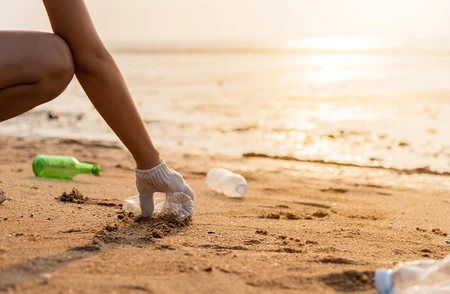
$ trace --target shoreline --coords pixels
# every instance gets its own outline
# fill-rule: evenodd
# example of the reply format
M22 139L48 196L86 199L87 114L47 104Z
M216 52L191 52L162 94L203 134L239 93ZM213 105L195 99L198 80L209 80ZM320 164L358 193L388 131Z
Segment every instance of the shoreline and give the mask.
M450 176L450 172L439 172L431 170L428 166L411 169L401 169L393 167L375 166L360 165L351 163L342 163L330 161L322 160L314 160L300 159L295 157L287 156L273 156L265 154L250 152L252 153L244 153L241 157L258 158L268 158L276 160L281 160L294 161L306 163L310 163L325 164L341 166L361 168L376 169L385 170L395 172L401 174L423 174L439 176Z
M303 159L292 156L283 156L254 152L245 152L240 155L223 154L213 153L208 153L207 156L229 157L234 159L257 158L281 161L304 163L308 164L329 165L339 167L351 167L365 169L371 169L392 172L402 175L422 175L441 176L446 177L450 176L450 172L442 172L431 170L429 166L418 167L409 169L403 169L394 167L378 165L361 165L353 163L330 161L318 159ZM50 137L30 136L25 137L8 135L4 136L0 135L0 139L16 138L18 140L58 142L78 145L82 147L94 147L120 149L126 151L126 147L117 139L100 140L87 138L73 137ZM196 153L189 153L189 155L199 156L198 152ZM169 153L174 153L169 149L164 150Z
M0 207L0 289L16 293L61 292L176 293L329 293L344 292L375 293L373 286L373 271L380 267L392 268L397 262L428 258L440 259L449 254L450 217L448 213L450 202L444 176L422 175L400 175L394 171L315 163L284 161L267 158L235 157L219 155L197 155L161 150L168 164L181 173L196 192L196 211L191 226L172 227L153 221L141 223L131 216L124 216L119 207L125 198L136 194L132 156L118 145L69 139L0 137L0 186L7 192L7 199ZM31 168L32 159L40 153L76 156L79 160L99 163L103 169L102 176L79 175L73 182L35 178ZM206 172L217 165L240 172L249 182L249 192L241 199L232 199L209 190L205 183ZM74 187L90 199L90 203L62 203L55 199L64 192L69 193Z

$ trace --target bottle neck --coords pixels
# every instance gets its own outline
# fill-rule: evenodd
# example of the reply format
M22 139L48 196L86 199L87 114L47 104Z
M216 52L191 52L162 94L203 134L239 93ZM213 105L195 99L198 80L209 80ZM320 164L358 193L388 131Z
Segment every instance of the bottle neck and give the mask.
M87 163L83 163L81 162L77 164L77 170L81 173L87 173L85 174L93 173L94 171L94 167L95 165Z

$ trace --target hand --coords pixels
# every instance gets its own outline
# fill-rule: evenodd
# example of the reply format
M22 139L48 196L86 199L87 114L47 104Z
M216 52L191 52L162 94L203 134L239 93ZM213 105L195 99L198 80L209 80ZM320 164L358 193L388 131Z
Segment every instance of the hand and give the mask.
M136 185L139 192L142 216L152 216L154 208L153 193L160 192L166 193L166 201L164 205L163 212L173 212L182 218L193 215L194 207L195 193L183 178L181 174L170 168L168 168L163 159L160 164L149 170L142 170L136 169Z

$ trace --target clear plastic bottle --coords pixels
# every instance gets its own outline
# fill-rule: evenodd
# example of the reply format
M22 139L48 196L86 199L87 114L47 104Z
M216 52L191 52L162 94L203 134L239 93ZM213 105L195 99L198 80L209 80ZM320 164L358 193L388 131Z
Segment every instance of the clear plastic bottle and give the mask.
M418 293L425 294L450 294L450 255L442 260L419 260L400 264L392 270L384 269L377 270L375 274L375 285L378 293L385 294L414 294Z
M247 192L248 188L246 180L243 176L222 168L212 168L207 174L206 181L208 186L213 190L217 192L222 193L230 197L241 197Z

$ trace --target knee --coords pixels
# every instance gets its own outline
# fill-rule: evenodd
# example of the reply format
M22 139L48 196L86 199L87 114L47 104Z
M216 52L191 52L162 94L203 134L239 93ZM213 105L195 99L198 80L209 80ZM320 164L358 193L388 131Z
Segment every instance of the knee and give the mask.
M48 49L46 53L46 64L41 81L41 86L43 101L43 103L50 101L59 96L67 87L73 78L74 74L74 66L72 53L67 43L60 37L50 33L47 37L46 44Z

